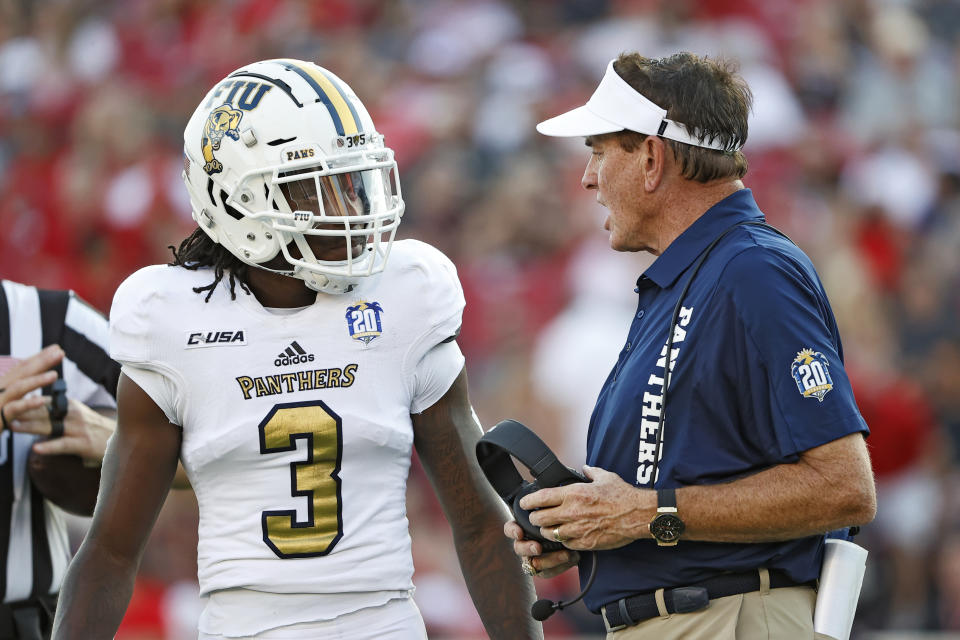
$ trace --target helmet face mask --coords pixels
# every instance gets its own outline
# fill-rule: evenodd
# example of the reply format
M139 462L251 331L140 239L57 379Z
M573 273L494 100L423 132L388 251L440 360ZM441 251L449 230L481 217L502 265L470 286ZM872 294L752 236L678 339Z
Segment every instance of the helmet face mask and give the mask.
M246 264L302 279L309 288L328 293L343 293L364 277L383 271L404 207L392 150L385 147L364 107L345 83L328 71L310 63L292 60L272 60L252 64L235 72L213 88L192 117L185 131L185 181L191 200L194 218L209 236Z

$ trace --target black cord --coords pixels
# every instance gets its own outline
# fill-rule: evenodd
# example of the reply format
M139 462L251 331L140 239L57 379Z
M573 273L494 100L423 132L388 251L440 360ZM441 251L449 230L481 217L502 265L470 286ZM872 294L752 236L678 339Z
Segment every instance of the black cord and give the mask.
M738 227L745 225L763 226L775 232L788 240L793 242L788 236L774 227L764 222L754 221L743 221L735 224L725 230L711 242L701 254L682 290L673 310L666 345L664 371L664 379L660 410L657 429L657 438L654 455L650 486L654 488L657 478L658 468L661 452L669 383L671 375L671 359L675 330L684 299L695 277L709 254L722 238Z

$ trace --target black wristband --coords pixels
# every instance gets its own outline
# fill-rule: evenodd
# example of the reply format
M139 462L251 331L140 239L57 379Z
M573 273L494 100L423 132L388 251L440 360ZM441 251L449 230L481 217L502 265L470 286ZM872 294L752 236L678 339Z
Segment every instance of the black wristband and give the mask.
M63 420L66 416L68 411L68 401L66 395L66 383L62 378L54 381L51 387L51 399L47 408L48 414L51 424L51 438L58 438L64 435L64 427Z
M55 417L54 411L48 408L48 413L51 425L50 438L58 438L64 436L64 424L62 419Z

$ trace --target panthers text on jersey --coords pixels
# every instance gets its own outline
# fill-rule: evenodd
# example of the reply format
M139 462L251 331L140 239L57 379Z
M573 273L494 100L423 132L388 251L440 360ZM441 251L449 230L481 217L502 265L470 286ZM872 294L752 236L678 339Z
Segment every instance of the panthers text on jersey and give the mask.
M213 270L162 266L147 267L130 276L117 291L111 313L111 354L183 432L181 459L197 496L200 513L198 559L201 594L236 588L282 594L331 594L331 606L321 615L332 617L351 610L332 594L411 591L413 570L404 496L413 442L411 416L431 406L447 391L463 366L462 356L451 339L459 329L465 300L453 264L437 250L413 239L395 242L386 271L362 280L352 292L341 295L318 294L315 304L300 310L268 310L238 286L233 301L226 286L219 286L208 303L191 288L210 283Z

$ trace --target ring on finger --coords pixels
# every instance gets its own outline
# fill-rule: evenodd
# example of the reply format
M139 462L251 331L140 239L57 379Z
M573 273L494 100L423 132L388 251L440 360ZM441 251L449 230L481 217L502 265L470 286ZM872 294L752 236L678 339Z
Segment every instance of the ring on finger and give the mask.
M533 577L538 575L539 571L534 568L531 561L529 559L525 559L521 565L523 573L528 576Z
M553 537L555 541L562 544L562 543L566 541L566 539L561 536L559 530L559 526L553 529Z

